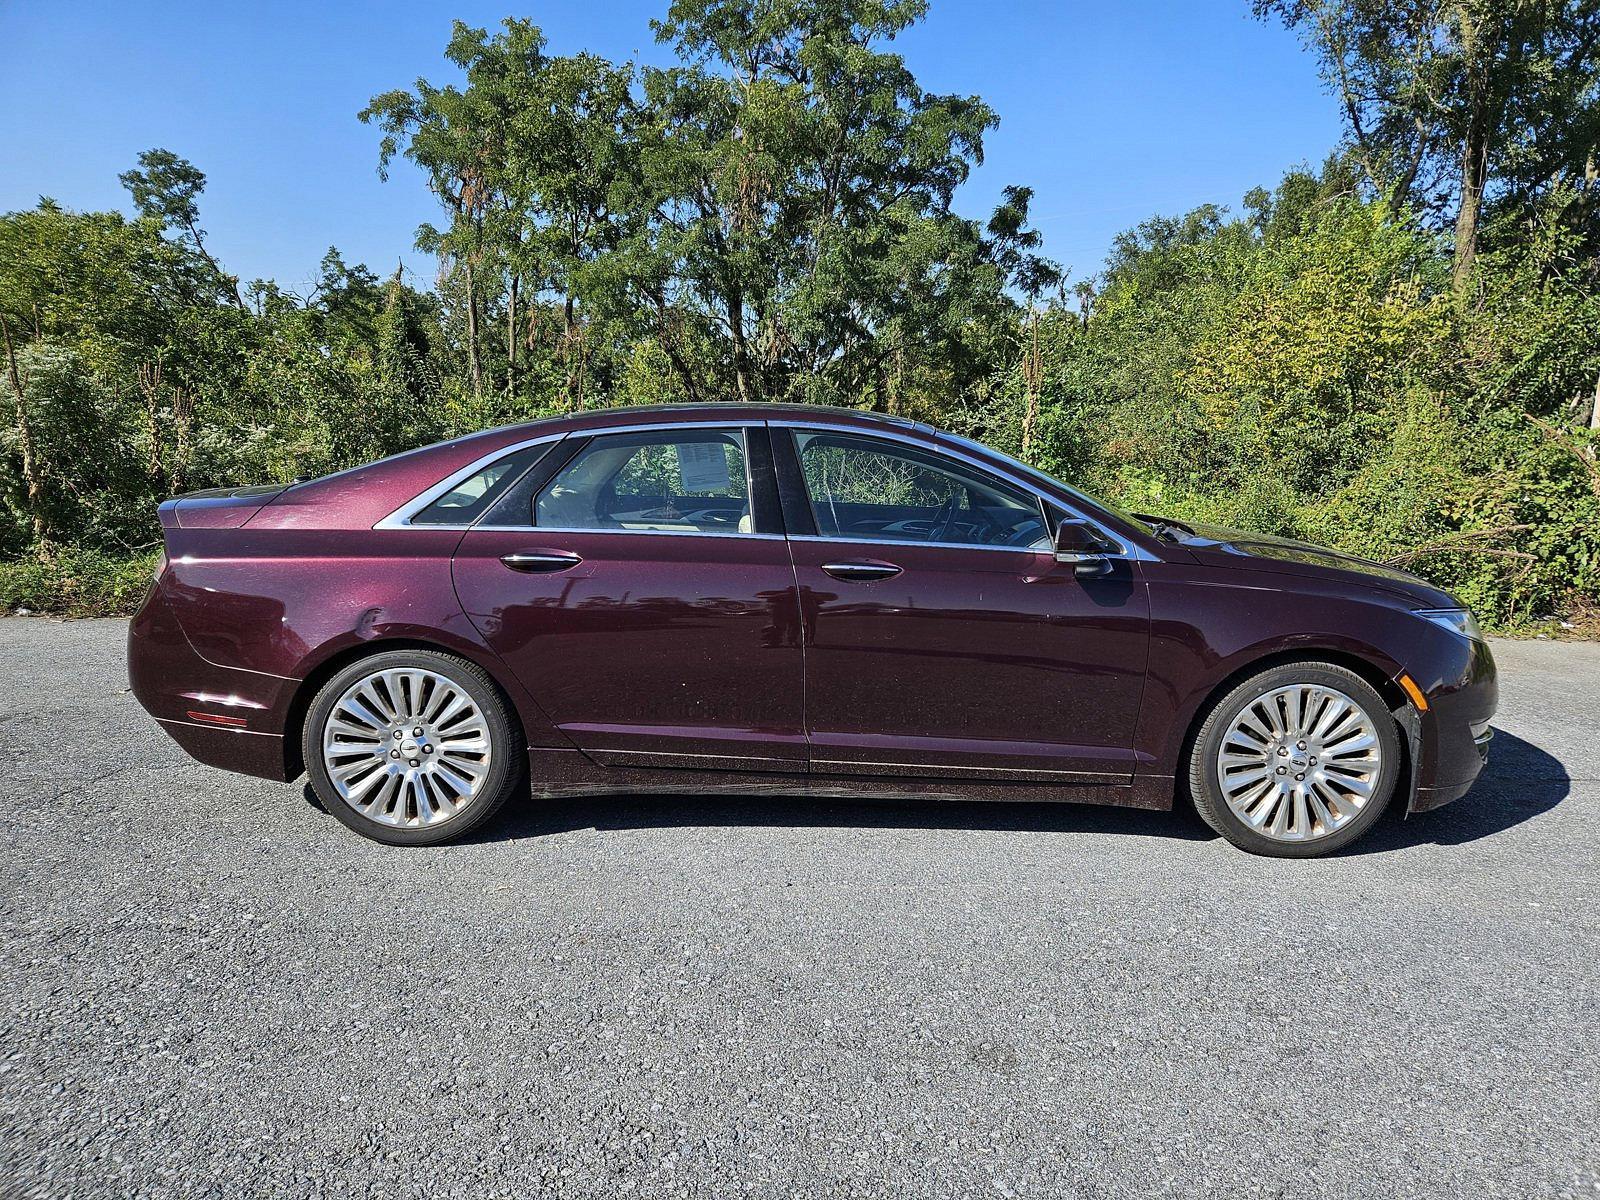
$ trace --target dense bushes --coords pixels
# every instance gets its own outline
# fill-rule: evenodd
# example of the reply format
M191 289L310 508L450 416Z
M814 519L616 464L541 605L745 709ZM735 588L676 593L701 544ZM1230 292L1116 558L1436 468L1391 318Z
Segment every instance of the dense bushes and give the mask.
M1437 237L1379 204L1321 189L1314 178L1294 174L1272 198L1254 196L1250 218L1231 221L1208 209L1177 221L1154 220L1122 240L1086 321L1061 312L1044 319L1037 391L1040 424L1029 457L1136 510L1299 537L1410 567L1451 588L1498 625L1513 626L1563 611L1600 591L1600 482L1587 429L1600 367L1600 305L1537 257L1555 252L1554 230L1537 231L1524 245L1480 261L1475 292L1462 299L1450 289L1450 256ZM1019 360L997 389L1009 401L970 412L974 432L1020 449L1028 395L1027 362Z
M131 613L142 600L153 577L156 554L125 556L79 547L46 550L0 564L0 607L3 611L80 616L101 616Z

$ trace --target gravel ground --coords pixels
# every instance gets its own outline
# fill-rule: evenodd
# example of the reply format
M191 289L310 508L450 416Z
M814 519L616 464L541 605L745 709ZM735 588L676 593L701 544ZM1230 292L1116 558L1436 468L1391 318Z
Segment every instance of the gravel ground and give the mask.
M1301 863L1250 858L1207 834L1191 816L1062 807L620 798L509 812L471 845L398 850L363 842L309 803L302 785L272 785L190 763L126 692L122 622L0 621L0 796L6 864L1 892L0 1194L10 1196L1143 1196L1600 1196L1600 981L1596 870L1600 863L1600 645L1497 643L1504 697L1495 764L1468 798L1421 819L1389 821L1342 858Z

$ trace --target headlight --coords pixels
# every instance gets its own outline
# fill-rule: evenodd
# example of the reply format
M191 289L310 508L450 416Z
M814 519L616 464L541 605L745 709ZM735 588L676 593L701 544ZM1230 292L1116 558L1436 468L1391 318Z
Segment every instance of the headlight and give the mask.
M1415 615L1447 628L1471 640L1483 641L1483 634L1471 612L1465 609L1440 609L1438 610L1415 610Z

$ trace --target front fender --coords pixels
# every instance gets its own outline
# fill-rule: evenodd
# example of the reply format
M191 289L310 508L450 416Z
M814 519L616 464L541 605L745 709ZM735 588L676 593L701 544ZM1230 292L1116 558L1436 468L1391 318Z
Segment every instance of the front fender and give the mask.
M1416 660L1438 658L1440 651L1424 627L1392 594L1337 583L1173 562L1147 565L1152 614L1150 667L1135 744L1151 775L1173 776L1180 770L1190 734L1206 707L1228 686L1254 668L1292 657L1321 658L1353 668L1376 681L1392 681L1407 670L1419 679L1438 672Z

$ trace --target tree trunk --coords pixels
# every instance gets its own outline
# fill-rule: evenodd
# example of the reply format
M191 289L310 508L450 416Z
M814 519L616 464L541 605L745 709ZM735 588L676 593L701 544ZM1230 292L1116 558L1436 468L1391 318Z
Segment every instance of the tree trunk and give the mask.
M1477 252L1479 225L1488 173L1491 144L1505 101L1495 96L1498 90L1493 77L1495 47L1484 40L1483 17L1463 11L1460 26L1461 59L1465 65L1465 97L1468 117L1463 137L1454 250L1453 285L1458 294L1465 292ZM1520 44L1514 39L1499 70L1505 72L1520 53Z
M561 354L564 373L564 391L569 408L581 408L581 390L579 386L578 372L574 365L574 349L576 337L576 321L575 298L569 293L563 299L563 323L561 339Z
M165 470L162 460L162 443L159 416L159 391L161 370L159 362L154 364L140 364L137 369L137 378L144 403L148 438L147 473L152 488L159 490L165 481Z
M729 328L733 343L735 380L739 400L743 403L753 403L757 398L743 323L743 294L736 288L727 295L726 304Z
M475 396L481 399L483 388L482 366L479 352L478 303L475 272L470 258L463 261L467 291L467 304L468 348L469 369Z
M192 435L194 396L185 388L180 386L173 390L173 416L175 428L175 447L170 470L170 490L173 495L181 492L185 482L192 451Z
M204 246L202 234L192 222L186 222L185 227L200 254L211 267L218 277L228 284L234 304L242 312L247 310L239 289L238 278L225 272L217 261Z
M1488 167L1488 137L1478 115L1473 113L1465 140L1459 194L1459 206L1455 229L1453 284L1458 294L1466 288L1477 251L1478 228Z
M1026 399L1021 441L1021 450L1024 461L1030 461L1039 409L1039 393L1042 371L1039 350L1038 325L1038 315L1036 310L1030 310L1030 331L1031 343L1025 357L1025 375Z
M42 484L39 474L24 388L8 324L0 316L0 333L3 337L7 360L8 374L14 397L15 415L27 505L30 516L33 539L36 545L45 543L46 530L42 510Z
M506 394L509 399L514 397L515 393L517 358L517 331L519 277L513 272L510 277L508 292L508 306L506 332L507 365L506 376Z
M675 324L681 319L666 303L660 295L651 293L649 298L656 313L656 325L658 341L684 388L690 403L699 403L701 377L687 362L680 351Z

